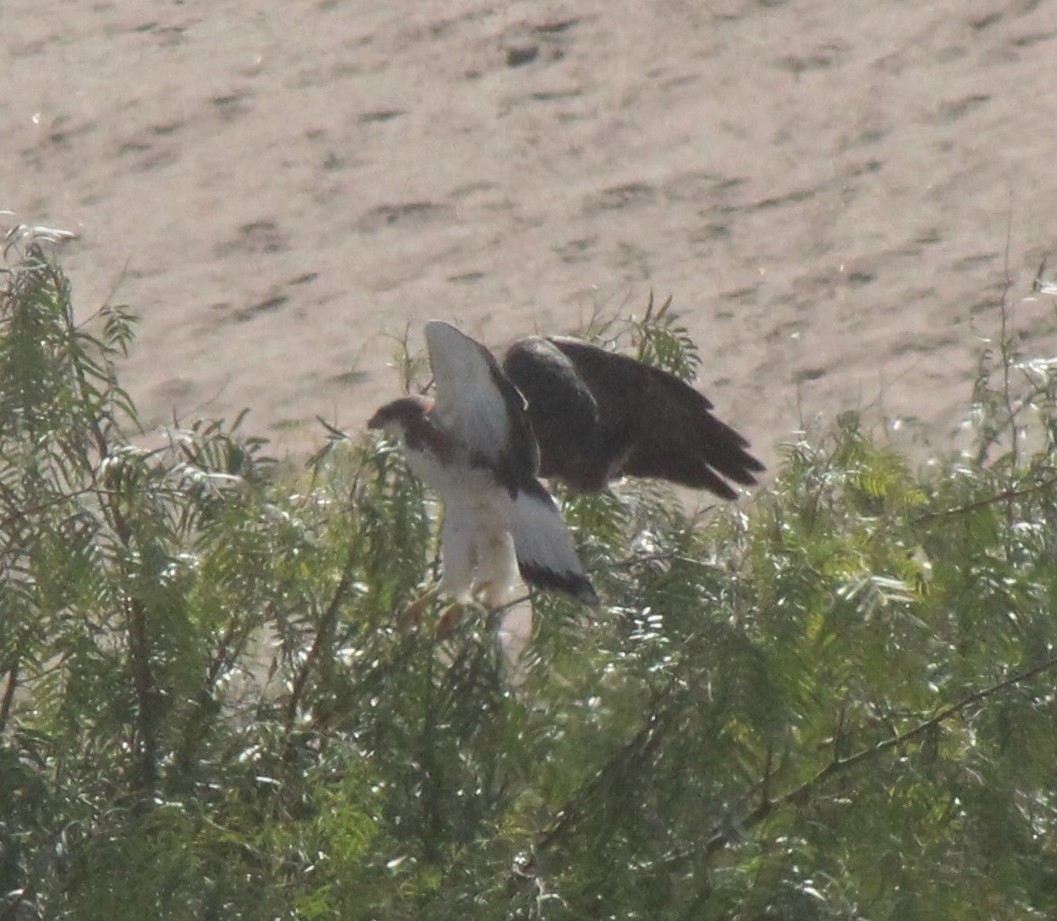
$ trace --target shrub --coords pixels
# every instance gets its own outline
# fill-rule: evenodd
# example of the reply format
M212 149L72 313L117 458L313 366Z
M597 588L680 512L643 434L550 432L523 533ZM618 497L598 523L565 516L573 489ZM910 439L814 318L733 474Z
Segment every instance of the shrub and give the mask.
M608 610L595 620L564 598L534 595L531 640L514 662L498 640L498 619L479 612L441 638L434 630L444 605L429 602L417 627L402 615L435 579L432 501L384 444L335 436L303 472L283 474L265 454L265 440L243 434L247 416L175 427L161 438L141 432L132 398L118 385L116 363L131 343L135 318L115 305L76 325L63 272L36 242L9 268L0 300L0 843L0 917L23 918L858 918L1042 918L1057 915L1057 708L1053 630L1057 596L1052 383L1048 365L1032 366L1026 379L1041 434L1035 454L1015 453L1024 426L1014 356L1005 341L993 367L982 368L975 409L982 450L921 475L848 413L829 434L787 446L773 486L736 506L693 513L657 484L623 483L604 495L562 497ZM692 342L668 305L637 320L607 322L604 334L689 377L697 361Z

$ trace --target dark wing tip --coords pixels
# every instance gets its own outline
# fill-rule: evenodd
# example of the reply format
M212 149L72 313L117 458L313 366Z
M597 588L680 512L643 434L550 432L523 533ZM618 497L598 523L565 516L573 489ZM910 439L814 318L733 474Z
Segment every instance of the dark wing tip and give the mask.
M746 451L747 442L713 416L707 419L672 421L672 428L651 438L643 438L634 446L622 468L623 473L634 476L656 477L695 489L705 489L728 501L739 497L728 481L747 487L758 483L755 474L766 469L762 463Z
M560 591L591 607L597 607L600 602L597 594L589 578L581 573L568 571L562 572L519 562L520 574L527 584L546 590Z
M712 403L695 388L662 369L643 366L639 387L640 407L646 410L622 472L636 476L659 477L694 488L704 488L727 500L736 499L738 495L726 480L745 486L755 485L757 480L754 474L765 470L764 464L748 452L749 441L714 414Z
M598 596L590 580L585 573L577 555L555 499L538 479L525 484L521 491L527 497L535 501L522 505L523 500L518 498L518 508L544 510L543 522L550 523L551 537L560 547L567 545L556 553L544 554L533 552L531 547L523 547L521 537L522 529L515 524L514 536L520 573L527 584L546 590L560 591L594 608L599 605Z

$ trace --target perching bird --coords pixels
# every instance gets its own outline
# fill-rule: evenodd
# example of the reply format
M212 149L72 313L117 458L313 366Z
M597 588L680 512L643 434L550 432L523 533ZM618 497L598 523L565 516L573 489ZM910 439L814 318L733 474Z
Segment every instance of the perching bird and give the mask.
M612 480L625 475L663 479L694 488L704 488L725 499L736 499L736 493L723 477L745 486L757 483L754 474L765 467L747 451L748 441L712 414L713 405L707 398L672 374L636 360L575 339L532 337L515 342L506 353L502 370L527 399L529 420L541 455L540 476L559 478L580 491L600 491Z
M382 406L368 422L368 428L384 430L400 444L411 470L438 493L445 507L441 535L442 577L440 591L462 601L471 598L475 587L481 589L485 604L496 608L509 601L519 573L526 582L543 588L560 590L590 605L598 605L597 595L580 561L557 504L538 478L539 455L520 393L505 376L490 351L444 321L427 322L425 336L435 383L435 401L406 397Z

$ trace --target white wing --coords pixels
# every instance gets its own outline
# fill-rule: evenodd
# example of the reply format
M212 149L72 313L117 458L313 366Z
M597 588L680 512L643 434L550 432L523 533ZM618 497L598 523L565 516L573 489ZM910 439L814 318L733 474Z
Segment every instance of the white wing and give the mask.
M484 587L491 604L499 604L509 596L515 562L525 580L540 587L561 590L593 606L599 601L580 561L556 503L535 476L538 466L538 453L520 392L503 374L493 356L484 347L449 324L436 320L426 323L425 334L435 385L434 417L438 427L451 436L469 456L444 467L434 480L445 502L446 516L442 536L445 591L462 598L469 592L475 569L478 583Z
M450 324L435 319L425 324L425 336L435 383L435 411L442 425L470 450L494 463L510 442L510 411L506 397L497 383L498 366L485 348Z
M553 498L540 484L538 490L519 492L514 503L512 527L518 564L522 575L526 582L545 588L561 590L592 606L598 605L599 600L577 554L569 531Z

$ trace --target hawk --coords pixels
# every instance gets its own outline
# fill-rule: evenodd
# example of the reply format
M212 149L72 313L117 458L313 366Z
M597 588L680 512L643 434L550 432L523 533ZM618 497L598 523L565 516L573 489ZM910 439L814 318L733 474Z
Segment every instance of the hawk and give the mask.
M589 605L598 605L598 597L579 559L557 504L538 478L539 454L522 395L504 374L489 350L448 323L435 320L425 324L425 337L435 384L435 400L407 397L383 405L367 423L370 429L382 429L400 445L411 471L439 494L445 508L441 534L442 577L440 591L462 602L470 598L476 585L488 606L498 607L508 602L519 575L530 585L562 591Z
M727 480L746 486L753 485L764 465L749 453L747 440L712 414L713 405L706 397L671 373L573 338L536 336L517 341L507 350L502 370L527 399L529 417L541 458L540 476L561 479L575 489L588 492L601 490L612 480L625 475L663 479L694 488L703 488L728 501L738 496Z

